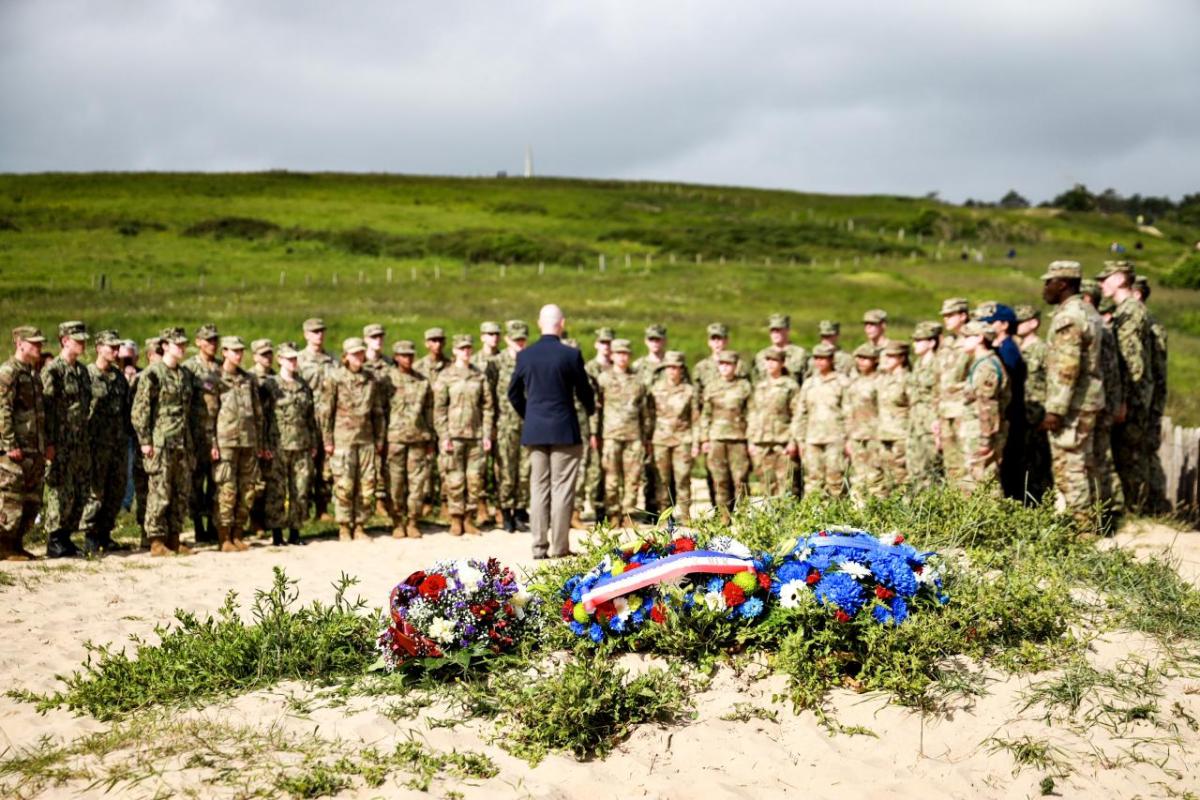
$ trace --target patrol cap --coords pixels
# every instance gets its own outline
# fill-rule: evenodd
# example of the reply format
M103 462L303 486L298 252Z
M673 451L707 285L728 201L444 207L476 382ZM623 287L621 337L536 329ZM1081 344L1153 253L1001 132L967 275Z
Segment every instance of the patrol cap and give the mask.
M326 325L323 319L314 317L304 320L302 327L305 332L318 332L326 330Z
M31 326L20 326L12 330L12 334L14 341L23 341L33 343L44 343L46 340L44 335L38 328Z
M130 339L119 340L119 347L132 350L136 353L137 349L137 345L135 341Z
M224 336L221 340L221 345L222 349L237 350L245 350L245 345L244 340L238 336Z
M822 342L815 345L812 351L813 358L832 358L835 354L837 350L831 343Z
M877 360L879 356L878 348L868 343L864 343L856 348L853 353L854 358L865 358Z
M144 340L144 348L148 351L156 350L163 344L163 340L161 336L154 336Z
M595 341L600 342L611 342L616 338L615 331L610 327L600 327L595 332Z
M393 353L396 355L404 355L415 356L416 350L414 342L410 340L399 340L393 344Z
M707 329L707 334L708 338L728 338L728 329L726 325L718 322L708 324Z
M632 349L630 341L626 339L615 339L612 343L612 353L624 353L628 354L632 353Z
M731 363L736 364L739 359L737 352L725 350L718 354L717 359L718 363Z
M444 340L446 336L444 329L440 327L432 327L425 330L424 335L424 340L430 340L439 339Z
M682 367L686 365L686 356L682 351L674 350L665 352L663 359L663 365L668 367L673 366Z
M1070 260L1057 260L1052 262L1048 265L1047 270L1041 277L1043 281L1057 278L1066 279L1080 279L1082 276L1082 269L1079 262Z
M912 338L915 340L922 340L935 339L941 334L943 327L940 323L932 321L921 321L915 327Z
M250 347L251 351L255 354L273 353L274 348L272 340L264 338L252 340Z
M363 339L367 338L387 335L383 325L375 323L364 326L363 331Z
M863 316L863 323L868 324L882 324L887 322L888 317L887 312L881 309L872 309L865 312Z
M212 323L205 323L197 328L194 338L200 340L213 340L219 338L219 334L217 326Z
M892 340L883 348L883 354L893 356L908 355L910 348L908 341L896 340Z
M644 335L646 339L665 339L667 335L667 330L665 326L660 324L652 324L646 327Z
M507 335L511 338L517 340L528 338L528 326L524 321L518 320L507 320L506 325Z
M969 305L967 299L959 297L945 299L942 304L940 313L942 317L958 313L967 313L969 310Z
M458 334L453 337L453 349L468 348L474 348L474 340L472 334Z
M1029 304L1022 304L1015 307L1014 311L1017 322L1024 322L1033 319L1040 319L1041 313L1039 309Z
M69 337L77 341L87 341L89 337L86 326L82 321L73 320L61 323L58 327L58 338Z
M179 327L164 328L160 333L158 337L162 343L183 344L188 343L188 338L183 328Z
M114 346L119 347L124 343L117 330L108 329L97 332L95 339L95 345L101 345Z
M996 332L989 324L979 320L972 320L964 325L960 332L964 337L980 336L989 342L994 340Z
M291 342L285 342L280 345L276 354L278 359L293 359L298 358L299 353Z
M786 353L782 348L770 347L763 350L763 358L774 360L781 362L786 362Z
M349 354L359 352L365 352L366 346L363 340L358 337L351 337L344 340L342 346L343 353Z
M1124 260L1116 261L1104 261L1104 267L1097 276L1097 280L1102 280L1116 273L1123 272L1128 274L1132 278L1135 273L1135 266L1132 261Z
M502 332L499 323L492 321L483 321L480 326L480 333L484 335L491 334L499 334Z
M1098 312L1102 314L1107 314L1114 313L1116 309L1116 304L1114 299L1110 297L1104 297L1099 303Z
M776 313L769 316L768 321L768 329L772 330L777 329L783 329L791 327L790 319L789 315Z
M818 332L820 336L835 336L840 334L840 322L829 320L821 320L818 324Z
M990 301L977 305L970 315L972 319L984 321L992 321L988 318L993 314L998 304L994 301Z
M1082 279L1080 286L1080 290L1081 294L1091 299L1094 305L1099 304L1102 292L1098 281L1094 279Z

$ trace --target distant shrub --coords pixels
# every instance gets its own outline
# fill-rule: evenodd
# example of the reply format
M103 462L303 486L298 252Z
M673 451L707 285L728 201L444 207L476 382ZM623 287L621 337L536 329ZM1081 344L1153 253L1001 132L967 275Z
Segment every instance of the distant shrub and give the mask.
M130 237L135 237L145 230L161 231L166 230L166 226L161 223L151 221L134 219L132 220L122 220L116 226L117 232L123 236Z
M184 230L183 235L195 237L210 236L218 239L231 238L250 240L262 239L279 231L279 226L271 222L255 218L239 217L223 217L201 221Z
M544 215L548 213L547 209L543 206L539 204L511 201L498 203L492 206L491 210L496 213L507 214L529 214Z
M17 232L21 229L12 220L6 217L0 217L0 231L10 231Z
M713 219L711 224L676 228L626 228L609 231L598 238L602 241L632 241L657 247L664 251L688 254L696 253L734 257L772 255L807 260L811 248L842 249L870 253L907 255L913 247L859 236L842 229L811 224L749 221L727 218Z
M1175 265L1170 272L1163 276L1162 281L1164 285L1177 288L1200 289L1200 253L1187 256Z

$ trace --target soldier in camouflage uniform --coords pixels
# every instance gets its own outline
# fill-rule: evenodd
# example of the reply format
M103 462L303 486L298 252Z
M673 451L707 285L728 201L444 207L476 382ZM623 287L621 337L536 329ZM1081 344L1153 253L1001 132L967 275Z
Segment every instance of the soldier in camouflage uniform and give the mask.
M496 358L493 365L496 376L494 384L497 407L497 440L494 449L498 479L498 499L503 527L508 532L515 532L519 522L525 522L530 499L530 467L529 451L521 446L520 441L524 422L508 400L507 390L516 368L517 355L524 349L528 338L528 326L521 320L509 320L506 324L506 348Z
M485 375L497 409L497 418L499 414L501 396L507 387L500 388L499 381L498 359L502 351L499 346L501 331L499 323L492 321L485 321L480 324L480 348L473 353L471 363ZM495 445L486 455L484 496L489 514L494 520L496 525L506 527L505 519L499 503L499 491L500 475L498 465L498 449Z
M1047 344L1037 335L1040 324L1040 311L1029 305L1019 305L1015 310L1017 321L1017 337L1027 370L1025 390L1025 427L1021 461L1024 472L1025 495L1034 503L1040 503L1051 483L1051 460L1047 433L1040 427L1044 417L1044 406L1046 394L1046 362L1048 351Z
M597 449L585 448L584 462L579 470L577 481L577 497L582 497L585 503L591 503L595 511L595 518L598 522L602 518L605 505L603 493L605 483L603 473L603 443L601 433L603 426L601 404L597 402L595 416L590 426L599 443ZM612 343L615 338L615 331L608 327L601 327L595 331L595 356L585 363L585 369L591 382L594 395L598 396L600 375L610 370L612 365L611 350Z
M95 343L96 361L87 367L91 385L91 400L88 419L89 444L92 455L92 470L87 499L82 516L85 551L90 552L126 549L113 541L112 535L127 486L131 432L130 417L132 398L129 384L116 360L120 340L117 331L105 330L97 334Z
M241 368L245 344L239 336L225 336L221 341L223 359L220 379L217 389L217 415L210 423L209 438L214 444L211 454L217 491L217 510L218 540L221 552L235 552L249 549L242 536L249 522L249 513L262 482L259 471L260 460L268 457L263 434L264 422L259 385L252 374Z
M1159 436L1150 430L1154 394L1153 355L1153 337L1144 307L1132 293L1134 274L1132 263L1127 261L1109 261L1098 276L1103 294L1117 303L1113 318L1113 329L1117 340L1124 405L1115 412L1113 433L1113 453L1116 470L1121 480L1126 506L1138 513L1147 508L1150 497L1150 452L1157 448Z
M647 389L641 378L630 370L631 344L627 339L615 339L611 346L612 368L601 372L598 377L600 414L602 423L600 437L603 443L602 461L605 478L605 497L606 517L624 527L634 527L633 515L637 510L640 498L645 454L644 443L650 439L651 430L647 408Z
M942 455L946 483L955 487L961 487L966 477L959 430L964 412L964 396L968 372L973 357L957 344L958 333L968 319L968 301L962 298L952 298L943 302L941 312L944 329L935 364L937 375L935 390L938 418L934 427L935 438Z
M880 469L880 494L885 497L904 492L908 486L907 454L912 400L911 395L912 377L908 367L909 343L893 339L883 350L882 367L877 378L878 412L878 454Z
M393 347L395 365L390 369L384 384L389 394L385 404L388 412L387 433L386 473L392 506L392 538L421 538L422 534L418 526L434 453L433 392L428 379L414 370L415 348L413 341L400 340Z
M940 322L922 321L916 326L913 336L914 361L910 375L909 397L910 401L909 425L906 452L906 467L910 485L917 491L929 489L937 483L941 472L941 464L933 429L938 415L935 395L937 379L936 365L938 341L942 328Z
M1054 478L1060 505L1086 526L1092 523L1091 515L1096 496L1093 436L1098 415L1104 410L1104 390L1101 359L1102 322L1093 308L1078 294L1082 269L1077 261L1054 261L1042 277L1044 281L1043 299L1049 304L1058 306L1050 325L1047 353L1043 429L1049 432Z
M431 327L424 332L424 345L427 353L417 361L414 368L428 379L432 388L436 386L442 371L453 362L444 353L446 336L443 327ZM442 507L437 518L437 522L446 522L445 498L439 498L442 487L442 478L440 474L440 457L432 461L430 479L427 487L428 491L421 516L430 516L433 506L441 501ZM440 452L439 446L436 452Z
M822 342L814 347L812 354L813 374L801 387L796 430L797 439L804 449L803 458L805 477L805 495L839 497L844 493L846 433L846 399L850 378L834 369L835 346L827 342Z
M865 312L863 317L864 333L868 344L872 345L879 353L890 341L886 335L888 315L884 309L872 309Z
M324 446L334 477L335 516L339 526L339 541L368 540L365 529L375 503L375 463L381 452L379 431L385 427L383 393L379 384L364 367L366 347L361 338L353 337L343 341L343 364L327 378L329 413L321 423L324 427Z
M36 372L45 338L40 330L26 325L12 330L14 353L0 368L0 560L19 561L31 560L35 557L24 549L24 536L32 527L41 509L47 456L46 421L41 382Z
M850 381L845 397L846 443L846 453L850 460L850 481L851 497L860 502L870 496L879 496L882 488L878 433L879 414L877 365L879 357L877 349L870 342L862 344L854 351L857 373Z
M1112 444L1114 419L1124 400L1117 341L1113 332L1110 313L1107 318L1101 313L1102 322L1100 350L1101 372L1105 395L1105 406L1097 415L1095 431L1092 438L1093 444L1092 462L1095 471L1094 492L1103 509L1102 530L1113 532L1120 518L1124 514L1125 504L1121 480L1115 469ZM1080 295L1098 314L1102 305L1113 302L1108 298L1102 298L1099 283L1093 279L1082 279Z
M148 498L149 477L145 470L144 458L136 436L132 434L133 470L133 478L136 508L136 519L141 532L140 546L144 549L150 547L145 528L145 520ZM145 349L148 368L162 359L163 343L158 335L145 340ZM145 370L138 370L131 376L126 372L129 384L130 407L136 394L139 379Z
M697 385L699 399L703 405L706 388L721 381L719 362L721 353L728 352L733 355L735 366L734 376L739 379L749 380L751 376L750 370L738 353L728 349L729 339L728 327L722 323L712 323L707 326L708 344L711 354L697 363L694 370L693 381Z
M325 445L325 421L331 412L328 381L338 367L338 363L324 348L326 326L322 318L310 318L305 320L302 327L307 346L298 354L298 367L300 375L312 391L321 439L318 448L311 482L314 511L319 518L328 519L327 509L331 494L332 469Z
M788 366L789 356L796 368L802 370L806 367L807 353L802 358L782 347L772 347L756 355L756 366L762 358L760 377L754 385L750 403L747 431L748 451L759 479L762 493L769 497L781 496L793 489L793 472L798 450L795 428L798 416L800 385Z
M367 348L364 367L376 381L385 381L389 370L393 365L384 352L384 341L387 331L382 324L372 323L363 327L363 341ZM384 458L378 458L376 462L375 490L376 496L375 513L381 516L390 517L390 507L388 498ZM386 431L380 431L381 440L378 444L386 454ZM386 399L388 392L384 386L382 390Z
M78 528L91 483L92 458L88 423L91 404L91 380L87 367L79 360L89 336L85 325L77 320L59 324L60 354L41 370L42 392L44 402L47 451L46 496L43 525L48 534L47 557L55 558L77 555L79 551L70 537Z
M586 529L586 523L583 519L585 508L585 466L588 459L593 457L593 453L599 450L599 441L596 433L599 423L598 412L590 414L576 395L575 402L575 409L582 437L586 442L581 467L577 472L575 499L570 526L576 529ZM569 337L562 340L564 344L577 350L581 349L578 340ZM599 390L592 384L593 396Z
M188 518L197 452L209 453L210 447L204 423L206 417L205 402L195 376L182 363L188 339L181 328L171 328L161 332L163 359L149 365L139 376L131 416L149 479L145 527L152 556L164 556L171 553L186 554L191 551L180 543L180 534Z
M644 342L647 348L647 354L635 360L631 366L631 371L640 378L645 385L648 399L655 383L662 376L666 346L666 327L660 324L650 324L645 330ZM658 503L657 472L654 463L652 448L646 447L643 472L643 481L645 489L645 509L651 517L656 518L660 510Z
M250 344L253 363L250 372L257 383L263 417L263 450L267 457L260 458L258 469L259 481L256 488L255 499L250 511L250 525L256 533L272 530L272 546L280 546L284 543L282 537L282 508L272 509L273 513L267 514L268 486L282 480L275 463L274 430L271 381L275 376L274 363L274 346L271 339L254 339Z
M855 372L855 362L853 357L839 347L840 329L840 323L830 320L821 320L818 325L818 332L821 343L829 344L834 350L832 365L835 371L848 377L852 377ZM810 356L805 375L806 380L816 372Z
M959 487L969 496L981 488L1000 498L999 468L1006 435L1004 411L1009 401L1009 384L1004 365L991 346L997 332L989 323L973 320L962 327L958 345L971 359L963 392L963 412L959 428L959 441L965 473Z
M220 361L216 358L220 336L215 324L204 324L197 329L194 339L198 352L183 364L198 383L198 388L203 402L199 409L201 416L196 422L206 430L210 429L217 410L216 388L220 378ZM216 500L212 463L207 448L195 454L195 468L192 479L191 513L196 543L209 543L217 541L215 524L212 519Z
M444 370L434 386L434 421L441 452L439 458L443 484L443 492L451 522L450 535L479 534L478 525L487 523L488 517L483 498L485 457L492 448L492 439L495 426L495 407L486 375L470 363L473 349L473 337L469 334L461 334L454 337L454 362ZM471 519L471 510L476 511L476 521Z
M746 436L747 432L746 422L752 388L748 379L737 374L741 364L737 353L727 350L719 350L716 354L718 377L714 380L710 379L705 382L701 410L701 448L707 457L707 465L713 484L713 505L718 510L722 522L728 522L736 500L747 494L750 465Z
M772 314L768 320L768 328L771 344L758 352L754 357L753 376L754 381L762 380L766 373L768 353L773 350L782 350L785 355L784 367L788 375L799 387L808 369L809 354L806 349L790 341L790 317L785 314Z
M699 454L700 410L695 387L684 379L686 364L684 354L679 351L668 351L663 358L663 379L653 382L648 399L649 422L652 432L652 446L656 477L657 504L660 511L674 505L677 519L684 524L690 523L691 492L691 471L694 460ZM670 492L674 485L674 503Z
M267 417L266 445L270 450L273 479L267 483L265 505L267 522L274 533L277 528L289 528L288 545L303 545L299 532L307 516L311 493L310 485L315 473L314 461L320 441L320 432L315 413L315 402L312 390L298 372L298 352L292 343L284 342L278 350L279 374L269 378L265 384L266 405L271 409Z
M1167 373L1168 353L1167 330L1147 308L1146 315L1151 334L1152 349L1150 362L1152 367L1154 390L1152 396L1147 430L1149 441L1149 448L1146 455L1149 461L1150 509L1152 513L1164 514L1173 511L1166 497L1166 477L1159 453L1162 434L1162 422L1165 412L1167 393ZM1139 275L1134 280L1133 295L1146 307L1151 289L1146 276Z

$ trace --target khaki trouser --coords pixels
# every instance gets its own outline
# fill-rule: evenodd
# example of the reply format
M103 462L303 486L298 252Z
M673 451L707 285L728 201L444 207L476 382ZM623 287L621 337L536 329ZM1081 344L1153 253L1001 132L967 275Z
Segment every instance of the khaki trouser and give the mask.
M227 447L220 450L220 459L212 464L213 480L216 490L216 522L219 527L229 528L240 534L248 525L250 509L257 495L259 479L259 464L257 456L252 448L240 447Z
M643 472L644 449L641 441L618 441L610 438L603 441L603 467L605 479L605 503L610 519L614 514L631 515L636 511L640 495Z
M584 445L543 445L530 447L531 477L531 502L530 515L534 556L562 556L569 553L569 532L576 482Z
M430 442L405 443L395 442L388 445L386 464L389 497L391 498L393 523L410 521L416 523L420 517L430 475L431 455L429 451L432 446Z
M376 453L373 445L357 445L336 449L327 461L332 471L334 482L335 516L338 524L365 526L373 511L375 502L375 488L374 484Z
M712 477L714 492L713 504L715 508L731 511L737 499L747 494L750 465L747 445L746 441L727 441L717 440L710 442L710 450L707 457L707 465Z

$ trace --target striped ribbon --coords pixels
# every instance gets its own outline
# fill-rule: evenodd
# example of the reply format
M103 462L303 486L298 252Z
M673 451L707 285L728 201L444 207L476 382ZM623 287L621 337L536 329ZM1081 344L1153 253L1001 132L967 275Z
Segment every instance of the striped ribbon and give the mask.
M742 572L754 572L755 568L751 560L715 551L692 551L673 555L601 580L582 596L584 609L590 613L599 605L607 601L626 595L643 588L694 573L725 574L734 574Z

